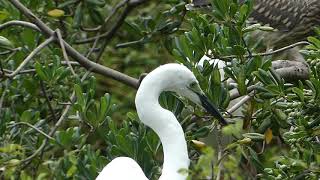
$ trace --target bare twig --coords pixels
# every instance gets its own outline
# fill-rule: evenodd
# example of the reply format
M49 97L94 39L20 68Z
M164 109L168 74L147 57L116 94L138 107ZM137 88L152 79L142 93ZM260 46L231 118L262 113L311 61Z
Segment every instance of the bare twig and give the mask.
M241 107L241 106L249 100L251 99L251 96L249 95L247 95L242 98L242 99L229 109L227 111L228 114L231 114Z
M106 39L105 40L102 44L100 48L100 50L97 56L97 59L95 60L99 61L106 47L111 40L114 35L121 26L123 23L126 17L130 12L131 11L131 7L127 5L123 11L123 12L120 16L117 21L111 29L107 32L106 37L102 37ZM99 40L100 36L99 38L96 40Z
M86 55L87 58L89 58L92 53L93 53L96 48L97 45L99 41L99 39L96 39L92 46ZM99 52L101 49L98 50L98 51Z
M108 39L109 42L111 38L112 38L114 34L119 28L123 23L126 17L131 11L134 7L139 5L145 2L148 2L145 0L124 0L117 4L117 5L110 14L105 20L104 24L102 25L100 29L104 31L105 27L108 23L112 16L114 16L116 12L118 12L119 9L127 4L127 5L123 11L123 13L121 14L116 22L108 32L102 33L98 35L94 37L89 38L84 40L77 41L74 43L79 44L81 44L93 42L97 40L98 39Z
M76 98L74 90L71 96L70 95L71 104L67 104L64 109L59 119L49 133L49 136L53 136L54 134L65 119L66 118L69 111L72 106L71 107L72 103L76 100ZM22 169L28 165L26 164L29 164L33 158L35 158L38 154L42 154L47 143L48 143L48 139L44 139L41 145L33 154L21 161L21 162L25 164L22 168ZM85 80L90 74L90 70L83 75L81 82Z
M54 110L52 106L49 98L46 91L45 86L42 80L40 80L40 84L41 90L45 98L49 109L54 119L54 121L57 121L57 118Z
M300 41L302 42L298 42L284 47L273 51L261 53L259 53L248 55L243 56L246 58L250 58L260 56L266 56L273 55L279 53L280 53L289 49L291 49L298 46L306 45L310 45L310 43L306 41ZM216 58L220 59L227 60L234 58L236 58L239 56L233 55L226 56L220 57L214 57L214 55L209 54L208 57L212 58Z
M18 67L17 69L10 74L6 75L7 77L11 78L17 75L25 66L30 60L44 48L52 42L54 41L54 37L51 37L47 39L31 52L23 61Z
M101 26L100 25L94 28L88 28L81 26L80 27L81 30L87 32L96 32L100 30Z
M15 123L11 125L10 126L12 127L20 125L24 125L28 126L41 134L47 138L51 140L55 141L55 139L49 135L42 131L36 127L26 122L18 122L16 123Z
M4 99L7 92L7 90L9 86L10 80L7 80L5 84L5 88L2 90L2 94L0 100L0 114L1 114L3 102L4 102Z
M64 120L66 118L67 114L69 111L71 107L71 105L66 105L66 106L62 114L59 119L49 133L48 136L53 136L56 131L61 124ZM26 163L27 164L40 153L43 151L48 141L48 138L47 138L45 139L44 139L41 145L33 154L26 158L21 161L22 163ZM74 101L75 99L75 94L73 91L73 94L71 96L71 100ZM21 168L23 169L25 166Z
M239 97L240 97L240 95L239 91L235 88L236 89L232 89L229 93L230 93L230 99L233 100ZM247 92L249 93L254 90L255 86L259 84L259 83L252 85L247 88Z
M4 23L0 25L0 31L8 27L13 26L21 26L33 29L37 31L41 31L40 30L35 24L28 22L24 21L12 20L14 21L9 21Z
M35 71L35 69L29 69L25 70L22 70L17 73L19 74L23 74L34 73ZM7 69L4 69L2 70L6 73L5 76L7 76L7 75L12 73L15 72Z
M266 140L264 140L262 146L261 151L259 152L256 153L258 154L263 154L263 153L265 149L266 144Z
M19 51L23 48L19 47L17 48L11 49L5 50L7 51L0 52L0 55L6 55L14 52Z
M22 70L17 73L19 74L25 74L34 73L36 72L35 69L29 69L25 70ZM4 69L3 68L3 72L6 74L3 76L8 76L6 75L10 74L14 72L12 70ZM73 66L80 66L80 64L79 63L74 61L70 61L69 63ZM68 66L68 63L65 61L61 61L61 65ZM49 67L53 65L51 62L48 66L49 66Z
M62 50L63 55L65 60L71 71L74 76L78 76L77 75L74 70L71 64L70 63L70 62L67 52L66 52L62 37L61 32L58 28L56 31L56 32L59 43Z
M217 143L218 155L218 159L222 159L223 151L222 142L221 138L222 140L222 132L220 131L223 131L219 128L217 131L217 137L216 135ZM223 168L223 164L220 162L218 165L218 170L216 178L216 180L220 180L221 175Z
M138 88L138 80L125 74L119 72L112 69L93 62L88 59L81 54L64 41L63 42L65 46L65 47L68 54L69 55L77 61L84 67L87 69L92 69L93 72L100 74L104 76L109 77L125 84L130 86L134 88ZM36 24L43 34L50 37L54 34L54 31L52 30L44 23L22 4L17 0L9 0L18 10L28 18L35 24Z

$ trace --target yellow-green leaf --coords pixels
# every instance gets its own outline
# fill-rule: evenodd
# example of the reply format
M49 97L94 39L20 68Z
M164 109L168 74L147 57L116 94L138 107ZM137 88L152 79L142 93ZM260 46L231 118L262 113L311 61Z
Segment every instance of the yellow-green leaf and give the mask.
M77 167L74 165L73 165L68 169L67 173L67 177L72 177L75 173L77 171Z
M273 137L272 130L269 128L268 128L265 133L265 139L267 144L269 144L271 141Z
M191 140L191 141L196 149L200 150L200 151L204 149L204 148L208 146L203 142L196 140Z
M62 10L58 9L54 9L52 10L47 13L49 16L58 18L59 17L64 16L65 12Z
M2 36L0 36L0 48L2 46L3 47L7 47L11 48L14 47L11 41L6 38Z

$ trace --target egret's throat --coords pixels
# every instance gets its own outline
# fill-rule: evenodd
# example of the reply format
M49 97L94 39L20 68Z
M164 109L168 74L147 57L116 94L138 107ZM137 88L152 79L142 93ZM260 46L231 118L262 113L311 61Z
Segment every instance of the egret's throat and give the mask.
M173 113L161 107L158 101L160 94L166 89L163 85L161 80L156 81L151 77L146 77L141 84L136 96L136 106L139 118L146 125L153 129L159 137L163 146L164 158L162 173L160 180L166 180L170 179L179 180L185 180L187 176L177 172L181 169L188 169L189 161L187 147L183 130Z

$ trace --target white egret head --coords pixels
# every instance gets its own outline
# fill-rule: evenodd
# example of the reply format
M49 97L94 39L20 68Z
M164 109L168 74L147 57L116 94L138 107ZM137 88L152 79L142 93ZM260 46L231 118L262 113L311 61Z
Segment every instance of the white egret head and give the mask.
M211 104L201 89L198 81L195 76L188 68L183 65L177 64L166 64L164 68L159 68L152 72L151 71L152 75L148 77L153 77L157 76L160 84L162 85L164 91L170 91L175 92L179 95L187 98L196 104L203 107L205 109L215 117L216 117L223 126L228 124L215 106Z

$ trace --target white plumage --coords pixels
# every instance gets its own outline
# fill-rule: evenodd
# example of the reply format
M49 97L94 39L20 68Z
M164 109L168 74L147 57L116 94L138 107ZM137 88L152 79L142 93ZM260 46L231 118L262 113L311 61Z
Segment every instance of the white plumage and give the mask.
M219 116L219 120L225 124L224 120L219 112L208 102L198 84L198 82L192 72L184 66L179 64L166 64L155 69L144 78L137 92L135 102L138 115L141 121L146 125L154 130L159 137L162 143L164 155L164 162L161 175L159 180L185 180L188 175L177 172L182 169L188 169L189 161L186 141L183 130L173 113L161 107L158 101L161 92L166 91L172 91L182 96L186 97L195 103L204 107L213 113L214 115ZM147 178L140 167L133 159L126 157L118 157L113 160L102 170L96 180L147 180Z

